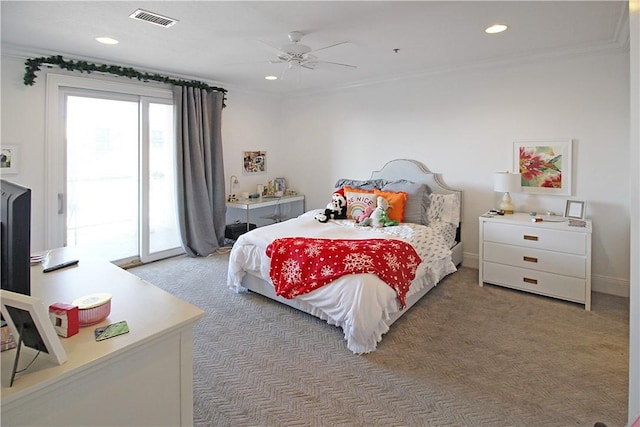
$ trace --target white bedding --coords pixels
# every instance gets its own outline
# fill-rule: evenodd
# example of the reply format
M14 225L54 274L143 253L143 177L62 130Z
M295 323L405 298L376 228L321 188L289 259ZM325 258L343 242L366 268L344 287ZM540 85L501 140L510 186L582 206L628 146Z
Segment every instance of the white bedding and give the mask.
M236 292L247 291L241 282L246 274L254 275L272 284L269 274L270 260L265 251L267 245L277 238L288 237L303 237L348 239L391 238L402 239L412 244L422 259L406 298L425 288L432 288L445 276L457 270L451 259L451 250L440 233L433 228L421 225L404 223L397 226L377 229L356 226L353 221L331 221L323 224L313 219L318 210L314 210L287 221L256 229L240 236L231 250L228 273L228 286ZM345 276L327 285L306 294L300 295L295 299L305 303L311 314L343 329L348 348L356 354L372 352L389 328L386 321L390 315L400 310L400 305L395 291L374 274L355 274Z

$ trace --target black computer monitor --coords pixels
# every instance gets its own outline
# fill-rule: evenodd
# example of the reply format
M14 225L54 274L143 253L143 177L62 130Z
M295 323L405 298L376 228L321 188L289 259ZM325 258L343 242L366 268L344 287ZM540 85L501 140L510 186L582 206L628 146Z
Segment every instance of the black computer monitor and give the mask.
M17 184L2 179L0 180L1 202L0 230L1 258L1 288L10 291L30 296L30 259L31 217L31 190Z

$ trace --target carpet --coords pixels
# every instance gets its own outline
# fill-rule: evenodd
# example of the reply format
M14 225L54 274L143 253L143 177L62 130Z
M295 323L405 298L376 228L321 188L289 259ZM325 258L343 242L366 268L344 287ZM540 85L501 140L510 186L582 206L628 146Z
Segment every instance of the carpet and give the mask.
M629 310L627 299L594 292L591 313L581 305L488 285L478 287L478 270L464 267L441 282L390 328L375 352L358 356L347 350L341 330L318 319L255 294L237 294L226 288L227 253L203 258L177 257L129 269L132 273L203 309L207 313L194 329L194 425L203 426L592 426L599 421L613 427L627 424Z

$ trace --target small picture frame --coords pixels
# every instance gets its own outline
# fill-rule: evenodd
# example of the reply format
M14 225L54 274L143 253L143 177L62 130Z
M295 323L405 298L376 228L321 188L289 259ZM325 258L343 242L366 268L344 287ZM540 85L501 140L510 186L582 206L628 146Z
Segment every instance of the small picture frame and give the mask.
M567 200L564 215L564 217L568 218L577 219L583 220L585 215L585 204L583 201Z
M19 147L16 145L2 145L0 148L0 172L2 175L13 174L17 174L19 170L18 168L19 164Z
M51 321L47 310L41 300L37 298L5 290L0 290L1 303L0 307L3 317L8 324L15 339L21 345L46 353L48 360L60 365L67 361L67 356Z
M274 181L274 191L279 192L279 191L284 193L286 190L286 179L284 178L275 178Z

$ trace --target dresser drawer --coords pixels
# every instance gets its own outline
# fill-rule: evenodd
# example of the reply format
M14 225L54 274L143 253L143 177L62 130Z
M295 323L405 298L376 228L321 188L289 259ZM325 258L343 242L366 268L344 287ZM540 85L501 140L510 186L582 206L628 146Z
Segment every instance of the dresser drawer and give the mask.
M577 302L585 303L585 280L577 278L528 269L521 268L490 262L483 262L483 281L489 283L505 286L530 292Z
M586 257L584 256L560 252L554 252L532 248L516 246L511 246L503 244L490 242L484 242L484 260L486 261L509 265L517 267L576 277L584 280L586 269Z
M532 248L563 252L579 255L586 255L586 237L585 233L578 233L574 232L516 225L500 223L494 223L486 222L484 225L484 240L493 242Z

